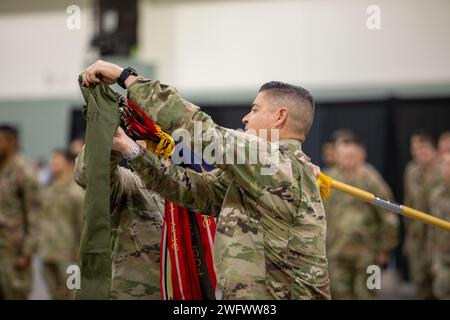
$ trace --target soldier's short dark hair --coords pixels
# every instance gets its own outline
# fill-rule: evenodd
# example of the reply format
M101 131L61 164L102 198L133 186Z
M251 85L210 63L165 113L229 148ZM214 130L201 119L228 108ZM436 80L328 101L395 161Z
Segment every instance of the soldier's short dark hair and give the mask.
M66 161L73 164L74 163L75 163L76 156L69 150L64 148L57 148L53 150L53 153L56 154L63 156Z
M437 148L436 141L432 135L425 130L423 129L419 129L415 131L414 131L412 135L411 136L411 140L414 139L422 143L426 143L430 145L434 148Z
M5 134L9 137L17 141L18 139L18 130L14 127L10 125L6 125L6 124L4 125L0 125L0 132Z
M300 86L293 85L291 84L278 81L271 81L264 84L260 87L259 92L268 90L272 90L278 93L292 95L299 99L307 101L309 103L310 107L314 109L315 105L314 99L310 92L306 89Z
M343 144L354 145L364 150L366 150L366 146L363 140L351 130L345 131L347 132L342 131L342 133L347 133L345 134L337 136L336 142L335 143ZM350 134L346 134L348 133L352 133Z
M303 87L290 84L278 81L271 81L264 84L260 87L259 92L269 92L272 97L282 99L288 99L294 103L296 107L301 108L300 113L302 115L298 122L300 122L298 130L306 137L309 132L312 125L314 116L315 108L315 104L314 99L310 92Z

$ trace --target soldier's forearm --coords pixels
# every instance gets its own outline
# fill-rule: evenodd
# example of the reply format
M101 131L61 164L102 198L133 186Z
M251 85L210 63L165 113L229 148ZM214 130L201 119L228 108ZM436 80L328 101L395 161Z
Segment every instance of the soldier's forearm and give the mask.
M175 165L169 160L163 159L145 150L144 154L136 158L130 162L131 167L138 173L147 188L156 192L168 199L192 210L206 214L212 215L216 215L220 212L221 204L227 187L219 182L215 173L200 173Z
M200 140L203 132L208 129L218 127L207 114L200 111L200 108L182 97L175 88L161 84L158 81L141 78L137 78L128 88L128 96L135 104L144 109L153 122L157 123L164 131L172 135L175 130L180 129L184 129L188 131L191 138L191 142L194 142L194 139ZM197 123L201 125L199 135L194 136L194 124Z

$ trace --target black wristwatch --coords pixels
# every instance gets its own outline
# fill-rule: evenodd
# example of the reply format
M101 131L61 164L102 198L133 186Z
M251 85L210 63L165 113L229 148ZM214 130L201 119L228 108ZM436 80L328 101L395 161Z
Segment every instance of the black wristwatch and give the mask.
M132 68L130 67L128 67L124 69L121 74L117 80L117 84L121 86L122 88L126 89L125 82L126 79L131 75L138 76L137 72Z

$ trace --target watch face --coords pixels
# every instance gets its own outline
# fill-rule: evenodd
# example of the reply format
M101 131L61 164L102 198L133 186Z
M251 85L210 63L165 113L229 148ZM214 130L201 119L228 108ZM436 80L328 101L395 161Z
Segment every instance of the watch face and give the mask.
M136 70L130 67L129 69L128 69L130 74L133 75L137 75L137 74Z

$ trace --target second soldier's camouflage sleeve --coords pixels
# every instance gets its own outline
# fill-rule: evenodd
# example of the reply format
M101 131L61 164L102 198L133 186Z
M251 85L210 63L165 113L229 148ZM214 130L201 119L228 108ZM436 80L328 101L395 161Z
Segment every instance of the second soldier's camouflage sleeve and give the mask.
M126 193L135 191L140 186L139 177L129 169L123 168L118 165L122 158L120 153L113 151L111 154L110 171L111 175L110 179L111 187L111 192L110 196L112 209L113 208L120 203L122 198ZM85 190L87 186L87 180L85 174L85 164L84 160L85 148L84 145L76 159L74 173L74 181Z

